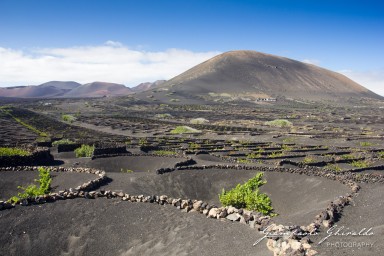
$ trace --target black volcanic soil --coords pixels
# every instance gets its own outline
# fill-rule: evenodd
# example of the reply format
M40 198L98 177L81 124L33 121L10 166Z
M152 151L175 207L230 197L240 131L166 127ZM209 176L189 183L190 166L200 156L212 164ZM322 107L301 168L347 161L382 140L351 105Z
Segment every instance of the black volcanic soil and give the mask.
M197 161L198 165L214 164L275 166L286 160L281 166L301 169L312 165L338 173L344 170L352 170L362 175L366 173L383 174L383 154L384 119L382 112L383 103L368 104L362 100L352 105L332 105L327 102L312 103L284 100L266 103L235 102L226 104L198 105L184 105L191 101L202 102L197 98L173 104L164 104L154 101L149 104L133 97L78 100L48 100L52 105L44 106L45 101L14 101L11 109L13 115L39 130L47 133L53 138L57 136L92 145L100 142L127 143L129 152L140 153L140 140L146 138L148 144L166 150L177 151L182 150ZM256 247L251 247L260 234L245 225L208 219L199 214L179 212L176 208L143 203L130 203L112 199L99 198L94 200L77 199L0 211L0 255L230 255L234 254L251 255L273 255L263 243ZM255 171L220 170L181 170L157 176L154 171L161 167L173 167L175 163L185 159L177 158L145 156L133 157L122 156L92 160L88 158L75 158L74 153L58 153L51 147L55 160L65 162L62 166L93 167L105 170L112 180L102 188L117 190L133 194L164 194L176 197L200 199L219 205L218 195L223 188L231 188L246 181L254 175ZM279 224L309 224L326 205L337 197L351 191L342 184L322 178L295 174L267 172L264 177L269 182L260 189L271 197L273 206L279 215L273 219ZM347 206L337 224L356 228L373 226L375 235L361 240L375 243L374 248L335 248L320 246L315 248L322 255L381 255L383 250L383 185L369 185L364 183L352 206ZM38 134L20 125L7 115L2 118L0 144L24 145L34 143ZM17 185L29 185L37 176L36 172L1 172L0 177L0 199L6 199L17 193ZM76 186L95 177L94 175L71 173L52 173L54 191ZM190 125L203 133L178 135L170 134L170 130L180 125ZM265 123L277 119L288 119L293 126L282 128L270 126ZM71 114L79 118L73 124L65 123L60 119L63 113ZM210 123L201 125L189 123L192 118L206 118ZM168 100L179 96L171 91L158 91ZM157 114L171 114L171 119L158 119ZM208 152L213 155L194 155L201 150ZM355 238L343 238L339 241L362 241ZM367 164L369 168L358 170L361 164ZM321 238L326 234L326 229L322 228ZM248 157L249 152L255 155Z
M173 168L176 163L187 160L184 158L179 158L148 156L119 156L104 158L97 158L92 160L91 158L76 158L74 152L62 152L64 153L54 154L55 156L60 158L60 160L64 161L64 166L70 167L73 166L79 166L93 168L107 171L108 172L125 172L129 171L138 172L152 172L160 168Z
M26 187L32 184L37 184L34 179L38 179L38 171L29 171L15 172L5 171L0 173L0 200L7 200L11 197L17 195L17 193L22 191L17 187L20 186ZM57 191L67 189L71 187L74 188L84 183L85 182L95 178L95 175L91 174L83 173L51 172L52 181L51 185L52 191Z
M114 190L120 190L130 194L143 194L148 195L155 194L163 194L178 198L187 198L203 200L215 205L220 206L218 195L220 194L223 188L227 190L236 186L237 184L245 182L256 174L256 171L234 170L183 170L161 175L145 174L128 174L108 173L108 176L113 180L106 188ZM261 191L267 193L270 197L276 211L279 215L276 219L278 223L289 225L289 224L306 225L312 221L317 213L324 209L328 203L336 198L349 192L349 189L340 183L322 178L295 174L269 172L265 172L264 178L268 181L261 189Z
M368 229L372 228L373 235L369 236L332 236L320 245L316 245L324 238L324 235L313 239L316 246L314 249L320 252L320 255L333 255L340 256L344 255L359 256L365 256L382 255L384 250L384 214L383 216L384 206L383 200L384 196L384 186L381 184L362 184L362 189L354 200L354 204L345 208L343 215L340 220L335 224L339 227L345 227L343 231L345 233L351 231L360 232L363 228ZM371 244L373 245L361 246L362 243Z
M80 199L63 201L37 206L25 207L19 206L14 209L0 212L0 224L4 231L0 236L4 255L40 255L44 254L65 255L220 255L224 254L261 255L270 255L263 242L255 247L251 245L262 235L244 225L208 219L200 214L185 214L173 207L142 203L132 203L102 198L94 200ZM222 188L230 188L247 180L254 175L255 171L213 170L196 171L187 170L161 175L151 173L106 173L113 180L104 189L120 190L132 194L165 194L176 197L201 199L219 205L218 196ZM265 177L269 182L261 189L270 195L274 206L280 215L274 219L279 223L308 224L317 212L336 196L346 193L347 189L338 183L319 178L301 175L278 173L266 173ZM53 179L60 180L60 186L74 186L87 177L73 173L65 173ZM20 174L15 172L3 172L8 174L4 179L12 180ZM307 196L296 196L304 191L308 191ZM7 226L12 218L12 226Z
M262 236L259 233L242 224L223 222L206 218L199 214L189 214L181 212L174 207L140 203L126 203L121 201L104 199L90 200L74 199L41 206L19 207L10 211L0 211L0 224L2 228L0 238L2 242L0 255L125 255L221 255L225 254L258 255L266 256L271 254L263 244L253 247L253 243ZM10 227L9 223L13 223Z

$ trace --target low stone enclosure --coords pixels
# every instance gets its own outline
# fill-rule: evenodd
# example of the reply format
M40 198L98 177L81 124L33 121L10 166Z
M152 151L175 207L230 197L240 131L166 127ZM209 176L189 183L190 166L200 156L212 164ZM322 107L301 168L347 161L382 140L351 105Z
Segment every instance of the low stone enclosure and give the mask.
M161 205L171 205L187 213L199 213L209 218L245 224L263 234L268 233L274 233L285 234L281 236L264 235L267 240L267 247L276 255L313 255L317 253L311 246L310 235L318 232L321 226L328 228L334 225L339 218L345 206L351 203L355 194L361 189L357 182L372 183L384 183L384 176L380 174L357 172L360 170L346 170L338 172L314 166L302 164L283 158L277 163L281 167L271 167L237 164L235 157L225 157L213 151L211 146L204 145L208 150L200 149L196 151L178 150L171 146L169 150L175 151L175 155L161 155L150 153L154 150L164 150L169 149L164 147L149 147L146 153L132 153L128 151L125 145L115 145L97 145L92 159L119 156L146 156L178 158L185 159L175 164L173 168L160 168L154 172L160 175L181 170L207 170L212 169L253 170L263 172L274 172L291 173L321 177L337 181L349 187L351 191L345 195L340 195L334 202L329 202L326 208L319 212L309 224L304 226L291 225L287 226L274 223L274 219L256 212L236 208L231 206L225 207L219 207L197 199L185 198L173 198L166 195L130 195L121 191L105 190L101 187L110 181L105 171L88 168L47 167L53 172L73 172L94 174L96 178L76 187L63 190L32 198L22 199L18 205L14 205L9 202L0 201L0 210L8 210L16 207L53 202L63 200L79 198L90 199L104 198L113 199L113 198L132 203L153 203ZM30 156L22 157L0 157L0 171L38 171L38 166L21 166L33 163L40 165L54 160L48 148L37 148ZM205 153L219 158L226 162L222 164L203 165L199 167L191 154L197 154ZM74 151L74 145L62 151ZM291 164L293 168L284 167L283 164ZM324 150L315 148L314 151ZM251 147L261 145L247 145ZM296 155L301 150L296 150ZM231 149L221 151L230 151ZM214 147L219 145L211 145Z
M352 201L355 194L360 190L360 186L355 181L362 181L356 178L356 173L347 173L337 174L329 172L316 168L295 169L264 167L229 165L214 165L210 166L179 166L173 169L174 172L180 169L201 170L214 168L219 169L250 169L265 172L284 172L318 176L337 181L349 187L352 191L345 195L341 195L334 201L329 203L325 209L315 216L313 221L305 226L297 226L295 225L287 226L276 224L270 216L265 216L260 213L236 208L231 206L221 207L209 204L200 200L187 198L185 199L177 198L173 198L166 195L130 195L120 191L114 191L101 189L101 187L107 183L109 179L104 171L88 168L78 168L48 167L53 172L74 172L95 174L95 178L75 188L70 188L40 196L24 199L20 201L20 206L26 206L35 204L39 204L77 198L94 199L100 198L117 199L131 203L153 203L161 205L171 205L184 212L189 213L200 213L208 218L241 223L249 226L249 227L265 234L269 232L283 234L282 236L265 235L264 238L267 238L267 247L277 255L312 255L318 253L311 247L310 235L318 232L320 226L331 227L339 217L345 207ZM20 166L16 167L0 167L0 171L37 171L39 167L33 166ZM384 176L371 175L366 174L363 182L384 182ZM6 210L17 206L8 202L0 201L0 210ZM186 161L194 161L190 159Z
M11 166L34 165L46 165L51 164L54 160L53 156L50 153L50 152L49 148L41 148L39 147L33 150L27 149L27 151L31 152L30 155L24 156L0 156L0 167Z

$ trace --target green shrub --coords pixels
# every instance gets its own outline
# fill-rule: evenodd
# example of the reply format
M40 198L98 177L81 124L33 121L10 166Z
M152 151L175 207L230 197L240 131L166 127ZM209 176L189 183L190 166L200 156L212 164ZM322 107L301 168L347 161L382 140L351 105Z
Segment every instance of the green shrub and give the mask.
M76 143L68 139L60 139L62 140L55 141L51 144L54 146L63 145L67 145L74 144Z
M338 172L342 170L337 164L334 164L328 163L325 168L332 171Z
M365 168L369 167L369 163L367 161L361 160L357 160L359 161L354 161L350 164L354 167L359 168Z
M294 148L285 144L284 143L281 147L282 150L285 151L290 151Z
M138 143L139 143L140 146L144 146L148 144L148 142L146 138L140 138Z
M204 124L209 123L209 120L208 120L204 118L193 118L195 119L191 119L190 122L192 124Z
M373 143L369 142L360 142L360 146L365 147L369 147L375 145Z
M31 153L23 149L18 148L0 147L0 156L27 156L31 154Z
M175 134L192 133L201 133L201 131L190 127L188 126L179 126L177 127L170 132L171 134Z
M303 159L302 163L304 164L308 164L316 162L315 161L315 159L311 156L307 156Z
M192 150L199 149L201 147L200 144L192 142L190 142L188 146L189 149Z
M382 151L378 152L379 159L380 158L384 159L384 151Z
M260 172L252 178L243 184L238 184L235 188L228 191L223 190L219 197L220 202L225 206L233 206L237 208L243 208L260 212L266 215L274 215L272 206L270 198L265 194L259 192L259 187L265 184L266 181L262 179L264 173Z
M130 169L125 169L121 168L120 172L123 173L133 173L134 171Z
M289 121L284 119L276 119L276 120L265 122L265 125L276 127L284 128L286 127L290 127L294 125Z
M32 184L26 187L18 186L18 189L22 189L24 191L18 193L18 196L14 196L9 199L8 201L12 203L17 203L22 199L32 198L38 196L46 194L50 191L50 187L52 179L50 174L50 170L48 168L40 167L38 168L39 174L39 179L35 179L35 182L38 182L38 187L36 184Z
M35 141L40 143L51 142L51 138L49 137L38 137Z
M62 115L62 119L64 122L68 122L71 123L75 121L76 121L76 117L73 116L68 114L64 114Z
M247 155L246 157L250 159L259 158L261 157L263 152L264 152L264 149L260 148L259 147L258 151L252 152L248 154Z
M252 163L252 161L248 159L240 158L238 158L237 161L237 163L247 164Z
M76 158L77 157L92 157L94 150L94 146L84 145L84 144L79 148L75 149Z
M177 152L173 151L161 150L156 150L158 151L153 151L153 155L154 154L162 156L177 156Z
M274 158L281 157L284 155L282 152L275 151L273 152L268 155L270 158Z
M356 157L351 154L343 154L345 155L341 155L341 159L346 160L350 160L355 158Z

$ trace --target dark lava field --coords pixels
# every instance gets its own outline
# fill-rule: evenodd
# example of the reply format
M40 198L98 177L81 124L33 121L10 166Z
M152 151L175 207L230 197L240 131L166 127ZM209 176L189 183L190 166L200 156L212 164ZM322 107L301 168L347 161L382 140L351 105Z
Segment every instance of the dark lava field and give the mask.
M195 98L189 102L177 101L169 91L158 103L148 95L143 98L134 96L75 99L10 99L0 102L0 148L21 148L27 155L0 156L0 255L256 255L382 255L384 248L384 175L384 103L380 101L358 101L340 104L325 101L309 102L285 99L257 102L237 100L229 102L209 101L194 103ZM248 180L263 171L266 184L260 187L260 191L269 195L275 214L270 216L245 209L221 205L218 194ZM36 183L41 165L49 168L52 181L49 193L15 202L10 199L21 191L18 187ZM77 158L75 150L83 145L92 147L91 155Z

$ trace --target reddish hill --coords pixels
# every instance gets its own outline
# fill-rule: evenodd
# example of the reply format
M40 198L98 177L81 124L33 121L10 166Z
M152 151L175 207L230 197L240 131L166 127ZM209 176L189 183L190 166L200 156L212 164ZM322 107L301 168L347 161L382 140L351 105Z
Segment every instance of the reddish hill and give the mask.
M20 86L14 87L0 88L0 96L5 97L31 98L42 98L57 97L62 96L66 93L81 85L81 84L71 81L67 82L59 81L52 81L36 86Z
M118 96L127 95L133 93L131 89L121 84L110 83L104 82L92 82L94 83L90 83L82 85L72 90L64 95L64 97L92 97L113 96Z
M158 80L154 82L150 82L142 83L130 89L134 92L143 92L157 87L166 82L166 80Z
M91 97L114 96L127 95L133 93L130 88L128 88L121 84L108 83L102 82L95 82L87 84L82 85L78 83L74 82L68 82L52 81L36 86L20 86L14 87L0 88L0 97L30 98L42 98L65 97L69 98L78 97Z

